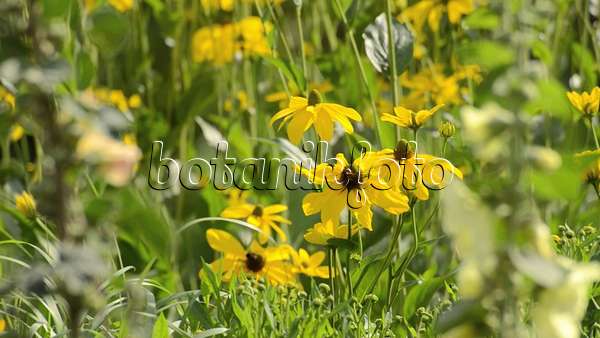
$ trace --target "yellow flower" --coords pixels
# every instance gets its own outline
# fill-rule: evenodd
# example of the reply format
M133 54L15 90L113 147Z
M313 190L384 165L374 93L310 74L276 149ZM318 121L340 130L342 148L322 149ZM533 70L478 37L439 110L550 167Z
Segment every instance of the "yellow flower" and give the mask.
M304 235L304 239L310 243L314 244L319 245L327 246L329 240L334 238L341 239L348 239L348 226L345 224L340 224L336 226L332 221L328 221L321 223L316 223L313 227L308 229ZM353 225L351 233L353 235L357 233L359 229L358 225Z
M31 194L27 192L23 192L15 196L15 200L16 208L19 212L28 217L31 218L35 217L36 213L36 204L35 200Z
M373 171L378 175L386 175L383 181L383 185L391 185L393 189L400 189L403 193L412 195L421 200L427 200L429 197L429 192L430 188L438 188L440 184L445 181L448 175L462 179L463 175L461 171L452 165L448 160L431 155L422 153L416 154L407 141L401 140L398 144L395 149L384 149L380 151L367 154L365 160L372 166L381 168L386 167L386 169ZM399 165L391 165L393 161Z
M284 91L278 91L267 95L265 98L265 102L279 102L280 109L288 105L290 100L290 96ZM308 85L311 90L315 90L322 94L329 92L333 90L333 85L329 81L325 81L320 83L312 83ZM291 96L298 96L302 93L293 82L288 83L288 88Z
M129 10L133 7L134 3L134 0L108 0L108 3L111 5L120 12L124 12Z
M10 132L9 137L12 142L15 142L19 140L24 136L25 130L20 124L14 124L11 128Z
M228 204L229 206L233 206L242 204L246 203L246 199L248 194L248 191L233 188L226 191L228 199Z
M201 28L196 31L192 38L192 55L193 61L199 63L207 61L211 62L219 66L226 64L232 61L239 55L249 56L258 55L269 55L271 51L266 35L271 29L270 23L263 23L259 17L251 16L242 19L238 22L219 25L213 25Z
M311 255L309 255L307 251L301 248L297 253L293 248L290 252L292 260L294 267L294 271L311 277L328 278L329 274L328 267L326 266L320 266L324 260L326 256L323 251L319 251Z
M201 4L204 9L206 10L219 9L225 11L232 11L234 7L234 0L201 0Z
M124 144L129 145L137 145L136 138L136 136L132 133L127 133L125 134L124 134L122 139Z
M401 127L417 130L437 112L444 104L440 104L428 110L421 110L415 113L414 111L405 108L400 106L394 108L394 115L385 113L382 116L382 121L390 122L397 125Z
M407 8L402 13L400 18L404 21L409 20L414 23L416 30L421 31L426 19L430 29L434 32L438 32L440 25L440 20L444 12L446 12L450 23L456 24L460 22L461 17L470 13L474 10L473 0L422 0Z
M6 321L4 319L0 319L0 332L4 332L6 329Z
M344 129L347 133L352 134L354 130L350 120L361 121L362 119L358 112L351 108L348 108L338 104L328 103L322 103L320 95L315 89L310 94L308 99L295 96L291 98L288 108L281 110L271 118L270 122L271 126L276 120L283 119L279 128L287 123L287 134L290 141L295 144L298 144L303 134L307 130L314 124L317 133L322 140L330 140L333 136L333 132L334 122L338 122Z
M599 107L600 101L600 87L595 87L590 93L584 92L580 94L573 91L567 93L567 96L572 105L583 114L583 117L590 118L594 115L598 114Z
M590 150L575 154L575 158L597 158L592 163L586 170L584 174L584 178L586 182L592 185L596 190L600 191L600 150L588 151Z
M411 75L406 72L401 75L400 81L403 87L410 89L410 93L402 99L402 105L411 109L415 109L423 106L427 104L427 99L430 98L436 104L441 104L443 103L456 105L462 103L461 92L459 81L464 79L464 72L447 76L444 73L444 66L440 64L436 64L424 68L416 74Z
M451 122L449 121L445 121L438 127L438 131L441 136L447 139L451 137L455 134L456 130L456 126Z
M259 242L262 244L266 243L271 236L271 230L273 229L278 235L281 241L287 241L287 237L285 233L278 224L292 224L289 220L279 214L287 210L287 206L280 204L276 204L264 207L244 201L242 202L231 205L221 212L221 217L237 219L244 219L249 223L258 227L262 231L259 235Z
M213 229L207 231L207 240L210 247L217 252L223 253L223 257L211 263L211 267L215 272L223 274L223 279L228 282L232 277L245 273L255 276L257 279L264 278L270 283L275 285L284 284L294 284L296 281L294 271L289 263L290 249L287 245L283 246L263 248L258 243L254 242L246 250L235 237L225 231Z
M228 112L232 111L234 107L234 101L235 99L235 102L237 106L240 111L244 111L248 110L249 106L248 101L248 97L245 91L238 91L237 94L234 100L233 100L231 99L227 99L224 103L224 110Z
M360 225L372 231L372 206L377 206L396 216L409 210L408 197L395 189L381 189L377 187L377 178L369 174L370 168L362 158L357 159L351 164L346 160L343 154L338 154L334 165L323 163L312 169L302 169L302 174L308 177L310 181L323 188L323 191L310 193L304 197L302 206L305 215L321 214L322 223L332 222L336 227L339 223L339 214L348 207Z
M130 96L128 100L128 106L131 108L135 109L140 107L142 103L141 98L138 94L133 94L135 95Z
M0 86L0 102L4 102L7 105L12 109L14 109L16 104L16 99L14 95L11 92L1 85Z

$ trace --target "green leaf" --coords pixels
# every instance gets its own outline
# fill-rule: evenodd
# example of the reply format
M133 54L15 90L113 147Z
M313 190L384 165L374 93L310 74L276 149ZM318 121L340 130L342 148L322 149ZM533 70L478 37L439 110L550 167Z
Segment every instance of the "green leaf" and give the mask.
M479 64L488 71L503 66L513 63L515 57L514 50L508 46L502 44L498 42L489 40L480 40L476 41L470 41L460 45L457 49L457 54L462 64Z
M567 164L553 172L540 171L536 170L532 170L528 175L529 182L533 185L535 195L541 198L550 200L555 199L573 200L578 197L581 184L581 176L578 170Z
M463 24L470 29L478 29L493 30L497 28L499 24L499 17L491 10L482 6L473 12L463 20Z
M546 112L553 116L561 119L564 121L570 121L572 116L571 111L570 104L566 95L566 90L561 83L554 79L550 78L550 79L537 81L537 96L525 105L524 109L531 114L536 114L540 112Z
M167 338L169 337L168 333L168 322L162 313L161 313L157 320L156 321L153 328L152 338Z
M103 6L94 11L90 16L88 22L87 31L92 42L98 47L100 51L112 56L116 54L125 44L129 24L127 19L123 14L119 13L111 7Z
M203 338L210 337L226 333L226 332L230 330L227 328L220 327L218 328L212 328L204 331L199 334L193 336L193 338Z
M553 65L554 59L552 52L546 45L545 43L539 40L534 40L531 46L531 50L534 56L541 60L545 65L549 67Z
M77 86L80 90L89 87L94 77L96 69L94 64L91 59L88 53L82 51L76 54L76 72Z
M595 59L591 52L580 44L576 42L572 44L572 54L573 52L572 60L576 67L580 68L585 82L585 88L589 90L596 86L597 82L597 71L598 69L596 64Z
M437 290L443 285L444 279L439 277L427 280L420 284L411 288L407 296L403 305L403 314L406 319L410 319L415 313L417 308L423 306L427 306L432 297Z
M72 0L43 0L43 13L46 18L61 17L66 15L69 8Z

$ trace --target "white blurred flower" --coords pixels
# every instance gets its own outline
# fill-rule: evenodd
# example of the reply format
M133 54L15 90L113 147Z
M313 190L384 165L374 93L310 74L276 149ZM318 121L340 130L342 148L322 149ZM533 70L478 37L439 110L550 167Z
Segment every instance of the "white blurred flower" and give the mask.
M540 295L533 311L532 318L535 332L537 337L552 338L576 338L580 337L579 325L585 313L588 303L588 292L593 282L600 279L600 265L596 264L583 264L574 262L563 258L557 262L569 271L561 283L555 286L545 289Z

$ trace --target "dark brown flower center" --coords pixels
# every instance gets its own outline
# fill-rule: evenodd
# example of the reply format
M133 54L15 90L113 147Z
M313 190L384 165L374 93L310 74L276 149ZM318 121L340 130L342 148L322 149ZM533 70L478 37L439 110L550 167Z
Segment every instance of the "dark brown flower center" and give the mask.
M260 271L264 268L265 264L265 260L261 255L254 253L250 252L246 254L246 268L251 271L256 273Z
M342 171L341 178L341 183L345 186L347 190L351 190L359 188L361 184L360 181L360 176L359 172L358 172L351 167L347 167Z
M409 142L405 140L400 140L394 150L394 158L399 162L408 159L412 158L414 156L414 152L411 150Z
M259 217L263 216L263 208L259 206L257 206L253 209L252 214L254 216Z

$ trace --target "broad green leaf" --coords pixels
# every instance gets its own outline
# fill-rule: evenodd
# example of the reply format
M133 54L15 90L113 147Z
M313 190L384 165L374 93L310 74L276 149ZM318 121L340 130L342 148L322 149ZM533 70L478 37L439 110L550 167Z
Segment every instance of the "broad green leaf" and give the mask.
M168 325L168 321L167 320L162 313L161 313L154 325L152 334L152 338L168 338L169 336Z
M493 69L511 64L515 58L514 50L508 46L496 41L488 40L478 40L466 42L457 48L457 54L462 64L478 64L488 71Z

